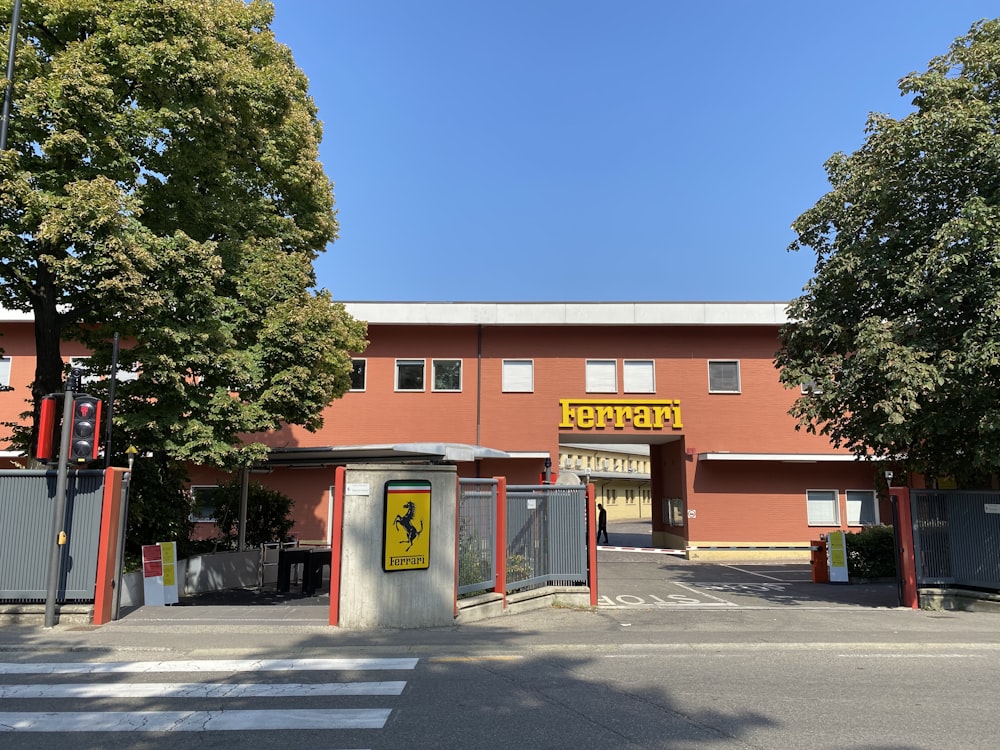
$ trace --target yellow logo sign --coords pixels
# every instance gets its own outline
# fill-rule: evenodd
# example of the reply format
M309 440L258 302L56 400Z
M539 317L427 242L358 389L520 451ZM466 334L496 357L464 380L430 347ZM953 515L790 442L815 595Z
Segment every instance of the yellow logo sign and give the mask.
M428 480L389 480L385 486L385 523L383 543L383 570L391 571L429 568L429 553L431 510L431 486Z
M683 429L679 400L581 399L560 399L561 413L560 428L594 429L604 429L608 427L620 429L630 426L635 429L648 430L659 430L668 426L674 429Z

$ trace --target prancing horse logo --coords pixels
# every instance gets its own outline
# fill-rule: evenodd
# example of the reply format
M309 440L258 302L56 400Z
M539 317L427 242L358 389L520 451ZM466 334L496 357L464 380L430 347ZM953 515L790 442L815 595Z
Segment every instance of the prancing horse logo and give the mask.
M396 516L393 522L394 527L398 530L401 526L406 534L406 539L399 542L408 544L406 550L409 551L412 547L414 542L422 532L424 527L423 520L420 520L420 528L418 529L414 526L413 521L416 511L416 507L414 501L408 501L403 506L406 510L405 514L401 514Z

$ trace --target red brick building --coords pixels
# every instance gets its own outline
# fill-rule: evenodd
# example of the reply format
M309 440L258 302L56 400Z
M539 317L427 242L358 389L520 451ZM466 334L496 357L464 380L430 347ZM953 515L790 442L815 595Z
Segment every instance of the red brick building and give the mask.
M457 461L460 476L506 476L511 483L558 481L560 444L649 444L652 544L687 550L691 556L734 554L744 557L754 548L804 547L821 533L889 520L875 493L877 467L834 450L825 439L797 430L787 412L797 393L781 387L773 363L785 306L777 303L392 303L347 303L350 314L369 323L370 346L355 359L354 388L326 410L324 427L316 433L292 427L262 438L272 448L271 463L253 478L295 498L296 533L304 540L326 539L334 465L358 459L415 457ZM0 419L12 422L23 409L34 367L30 317L6 312L2 319L4 358L0 365L14 391L0 393ZM209 487L219 479L209 471L195 470L194 484ZM86 354L69 349L66 356Z

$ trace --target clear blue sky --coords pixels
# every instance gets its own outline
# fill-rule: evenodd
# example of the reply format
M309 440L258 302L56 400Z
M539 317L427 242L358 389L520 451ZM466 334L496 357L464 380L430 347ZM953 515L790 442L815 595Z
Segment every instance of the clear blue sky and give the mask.
M811 253L788 253L792 221L827 191L823 162L835 152L859 148L871 110L903 117L910 108L896 86L902 75L921 69L980 18L1000 16L1000 5L980 0L784 0L680 2L659 0L276 0L274 31L306 73L325 128L320 158L335 187L341 236L317 262L318 282L341 301L785 301L797 296L813 271Z

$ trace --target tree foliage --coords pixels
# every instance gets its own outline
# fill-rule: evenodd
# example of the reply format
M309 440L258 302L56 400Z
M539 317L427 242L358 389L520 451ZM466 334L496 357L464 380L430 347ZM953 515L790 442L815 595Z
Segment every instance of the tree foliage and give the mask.
M831 190L792 224L798 236L789 249L811 248L816 255L815 275L791 306L776 361L786 386L813 385L791 409L801 427L824 434L858 454L901 460L911 470L973 482L1000 470L1000 107L1000 21L979 22L922 73L913 73L900 80L901 94L912 96L913 111L900 120L876 113L869 117L864 145L851 155L835 154L826 164Z
M188 478L183 466L178 462L160 456L144 456L135 461L131 477L125 548L126 568L133 569L140 565L142 545L171 541L177 541L179 557L188 557L194 550L190 539L194 526L191 520L191 497L183 486Z
M63 371L60 342L75 339L92 348L94 369L108 371L113 333L120 333L123 345L119 366L140 376L119 385L115 422L137 446L162 450L172 459L229 465L262 455L260 445L239 445L238 437L292 423L318 428L323 408L349 388L351 351L364 350L366 330L323 290L316 291L313 261L337 235L332 186L317 158L321 127L303 74L270 30L274 7L261 0L23 0L16 61L14 105L7 148L0 161L0 306L34 312L38 363L32 397L61 390ZM9 23L12 0L0 0L0 23Z

